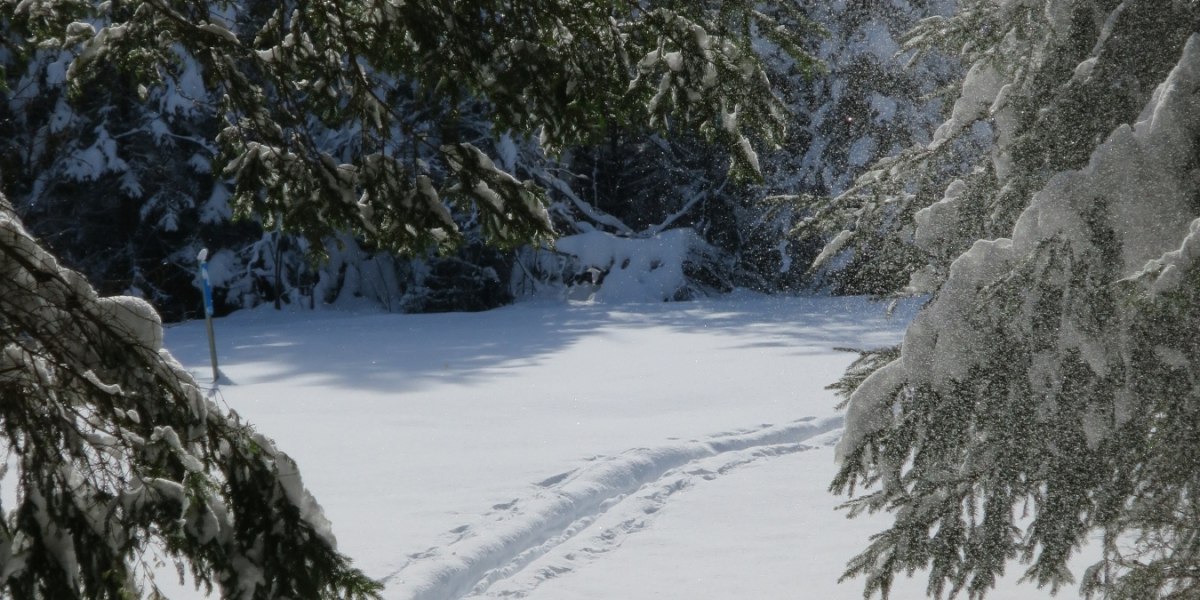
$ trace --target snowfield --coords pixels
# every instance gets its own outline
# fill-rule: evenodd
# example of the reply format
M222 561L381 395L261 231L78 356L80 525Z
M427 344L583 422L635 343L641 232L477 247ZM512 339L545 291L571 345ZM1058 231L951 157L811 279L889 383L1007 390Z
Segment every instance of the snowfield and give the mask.
M388 600L527 597L535 599L750 598L861 598L861 582L836 583L845 563L885 521L879 518L848 520L833 508L842 500L825 492L835 470L832 454L842 423L833 394L825 389L855 357L837 347L872 347L897 342L915 307L904 306L889 320L882 305L855 298L779 298L744 294L695 302L615 305L532 301L484 313L413 315L329 311L307 312L244 311L215 322L224 382L213 393L297 459L305 481L332 520L340 546L367 574L385 581ZM204 383L211 379L203 322L193 322L168 328L165 345ZM1044 598L1049 592L1005 582L990 598ZM923 598L924 579L901 582L893 598ZM175 596L202 597L190 587Z

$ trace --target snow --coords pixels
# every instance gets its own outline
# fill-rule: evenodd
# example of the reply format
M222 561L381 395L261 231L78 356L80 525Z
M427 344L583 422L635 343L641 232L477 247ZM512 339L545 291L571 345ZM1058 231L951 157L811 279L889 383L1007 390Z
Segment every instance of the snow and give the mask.
M812 262L811 269L817 269L821 267L840 252L853 235L852 230L842 230L827 243Z
M666 53L663 58L671 71L678 72L682 70L683 66L683 58L681 53L677 51Z
M213 287L224 287L237 276L236 270L238 262L236 255L231 250L223 249L208 257L208 276ZM198 269L194 276L194 286L201 287L201 276Z
M895 360L875 371L866 378L852 396L848 405L847 426L835 449L835 461L840 464L848 454L858 447L866 437L890 424L891 408L893 397L904 383L904 363L899 360Z
M40 543L45 545L49 555L53 557L61 569L66 581L62 582L67 589L80 587L79 578L80 570L72 538L50 514L43 492L37 487L32 487L29 492L29 497L34 507L33 516L39 527L41 536Z
M898 105L896 100L873 91L868 97L868 103L876 123L884 123L892 121L896 116Z
M369 575L385 580L387 600L510 596L549 600L583 598L860 598L861 582L836 583L844 564L884 523L879 519L844 520L833 508L843 500L827 494L841 422L829 385L855 356L835 347L876 347L897 342L915 306L903 304L894 320L884 318L885 306L854 298L782 298L742 294L685 303L581 303L532 301L483 313L415 315L369 313L244 311L214 321L222 369L229 381L213 393L293 456L346 553ZM209 369L204 323L192 322L167 328L166 346L194 373ZM1008 581L992 598L1049 598ZM894 598L921 598L924 580L901 581ZM171 592L173 598L202 598L190 585Z
M104 383L92 370L88 370L83 373L83 378L104 393L115 396L123 393L122 388L118 385Z
M202 224L212 224L219 223L230 220L233 215L229 202L231 195L229 189L223 184L219 182L214 184L211 194L201 207L199 219Z
M98 298L96 303L101 317L113 327L122 329L131 339L135 340L145 348L156 351L163 347L162 321L160 317L152 305L140 298L128 296Z
M978 119L985 116L994 103L1004 84L1003 76L985 59L977 62L969 69L963 81L961 93L954 105L950 119L938 127L929 146L930 149L936 149L953 137L955 133L969 126Z
M1094 69L1098 57L1093 56L1080 62L1076 67L1073 74L1072 79L1073 82L1086 82L1090 77Z
M206 90L202 70L196 59L192 57L179 45L175 45L172 49L178 59L180 68L175 77L166 79L164 83L164 89L160 105L163 112L170 115L178 113L183 114L190 114L197 109L197 102L202 98L206 97ZM199 28L215 33L223 29L219 26L210 24L203 24ZM226 34L232 37L232 33L224 30Z
M868 164L876 155L877 145L873 137L869 136L864 136L853 143L847 152L848 158L848 165L852 167L862 167Z
M516 142L511 134L506 132L501 134L496 144L496 149L501 168L505 171L511 173L516 171L517 165L519 158L519 149Z
M687 282L683 269L684 263L694 249L702 249L707 245L690 227L670 230L647 238L624 238L598 231L594 231L561 238L555 242L556 250L575 257L580 272L593 269L605 274L603 282L590 299L600 302L650 302L670 300L686 292Z
M66 71L69 64L73 57L70 53L62 52L57 59L49 63L45 69L45 84L48 86L55 86L63 84L66 80Z
M960 179L956 179L947 186L943 199L918 211L914 216L916 226L914 241L917 246L929 252L933 252L940 244L953 237L958 230L960 223L959 206L962 202L967 188L966 183Z
M71 123L74 113L69 103L66 98L59 98L56 102L54 110L49 122L48 126L51 133L58 133L62 131Z
M316 534L333 547L337 547L337 541L332 529L332 525L326 517L321 507L309 491L305 489L299 469L295 462L284 455L274 455L279 471L279 480L291 504L300 509L302 519L311 526ZM268 445L259 444L264 447L271 447Z
M65 174L72 179L83 181L94 181L106 173L113 172L119 173L128 170L128 165L118 154L116 140L112 138L105 127L101 126L96 129L97 139L90 147L77 153L73 156L74 161L65 169Z
M1200 183L1191 174L1193 141L1200 130L1200 106L1193 100L1200 91L1200 35L1193 35L1186 44L1181 60L1155 92L1136 123L1119 127L1094 152L1086 169L1058 174L1034 198L1029 208L1020 217L1013 233L1014 246L1020 254L1030 252L1039 242L1058 234L1078 247L1090 243L1084 218L1090 208L1100 202L1106 203L1116 226L1114 232L1121 251L1123 275L1131 276L1141 271L1149 260L1158 258L1187 236L1194 216L1193 201Z
M900 46L893 38L886 24L874 19L862 27L859 33L862 37L861 48L854 48L855 44L851 45L852 50L860 51L864 50L874 55L880 63L885 64L893 60L900 50Z
M1178 249L1166 253L1159 259L1147 263L1147 269L1157 269L1158 272L1152 286L1153 293L1158 294L1173 291L1180 285L1183 271L1189 263L1200 258L1200 218L1192 221L1189 227L1189 233Z
M997 179L1002 182L1008 177L1012 168L1011 146L1020 126L1020 119L1016 108L1009 101L1009 96L1014 90L1014 84L1008 83L1001 88L988 111L991 115L991 125L995 136L994 141L995 145L992 154L992 161Z

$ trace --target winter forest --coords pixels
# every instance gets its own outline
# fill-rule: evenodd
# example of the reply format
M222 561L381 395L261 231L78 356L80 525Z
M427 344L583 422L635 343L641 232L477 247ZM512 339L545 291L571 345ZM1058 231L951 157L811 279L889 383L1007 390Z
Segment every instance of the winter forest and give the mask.
M8 599L629 598L1200 598L1200 4L1194 0L281 0L0 0L0 595Z

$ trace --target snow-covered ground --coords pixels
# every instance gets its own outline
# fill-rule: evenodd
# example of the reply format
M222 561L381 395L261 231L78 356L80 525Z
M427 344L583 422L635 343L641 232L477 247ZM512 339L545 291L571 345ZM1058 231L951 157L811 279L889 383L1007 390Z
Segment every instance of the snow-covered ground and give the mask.
M224 382L219 397L292 455L334 525L340 547L369 575L385 580L388 600L475 597L526 597L543 600L675 598L861 598L861 582L836 583L844 564L884 522L880 519L846 520L826 490L834 472L832 448L842 425L833 394L825 389L854 357L837 347L872 347L898 341L913 307L888 320L882 306L858 299L737 296L695 302L615 305L530 302L484 313L420 315L249 310L215 322ZM168 328L166 346L202 380L211 378L203 322ZM1006 581L992 598L1049 598L1047 592ZM925 586L922 579L901 582L893 598L921 598Z

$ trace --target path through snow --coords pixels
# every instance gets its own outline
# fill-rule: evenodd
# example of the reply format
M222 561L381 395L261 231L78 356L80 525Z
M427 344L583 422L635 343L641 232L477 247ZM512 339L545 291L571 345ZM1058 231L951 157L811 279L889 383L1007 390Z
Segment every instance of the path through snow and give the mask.
M456 540L409 557L411 561L386 579L390 597L418 600L438 600L482 596L521 597L545 579L563 575L620 545L626 534L642 529L674 493L691 486L695 479L713 479L732 469L764 457L780 456L809 448L800 442L841 426L840 416L817 421L808 419L781 426L765 425L752 431L719 435L703 440L630 450L619 455L594 459L586 466L545 479L534 495L494 506L485 527L461 526L451 530ZM527 564L552 553L553 559L532 573L522 573Z

